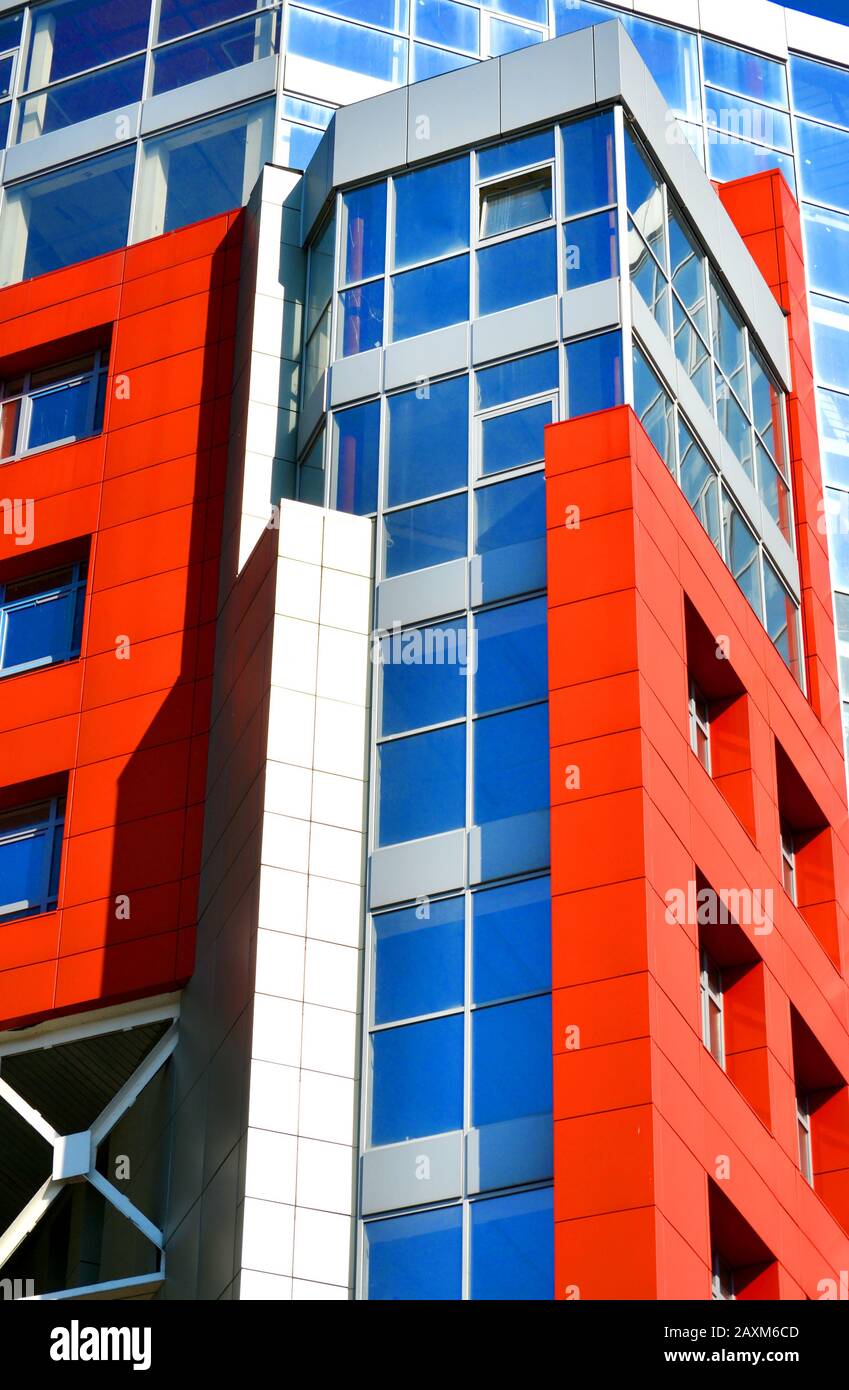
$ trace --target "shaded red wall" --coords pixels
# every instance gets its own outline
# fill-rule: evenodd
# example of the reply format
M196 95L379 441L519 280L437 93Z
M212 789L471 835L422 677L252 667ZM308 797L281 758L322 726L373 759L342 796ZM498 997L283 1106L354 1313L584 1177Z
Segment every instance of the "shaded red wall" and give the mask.
M0 681L0 797L10 802L9 787L69 777L58 911L0 925L0 1027L89 1006L166 990L186 981L192 969L202 829L224 484L242 219L232 212L148 242L0 291L0 376L73 356L76 349L112 340L103 434L23 458L0 469L0 492L5 499L33 499L34 533L31 547L0 531L0 566L39 560L35 552L92 538L81 659Z
M837 684L827 552L811 522L821 490L815 431L808 428L804 295L791 302L794 384L791 425L798 519L810 703L793 679L631 410L625 407L548 428L546 443L551 727L556 1298L710 1298L711 1228L754 1264L768 1253L741 1297L822 1298L823 1282L849 1268L849 1177L844 1087L835 1123L821 1126L815 1147L816 1191L798 1171L792 1019L794 1009L843 1080L849 1079L849 991L847 987L849 872L845 771L835 699ZM696 921L668 916L669 892L695 882L697 871L717 890L771 891L772 912L765 931L752 920L726 935L744 962L726 972L736 1003L727 1029L728 1067L724 1072L703 1045L699 1001L699 929ZM732 795L707 773L689 747L686 602L714 640L723 642L742 690L735 729L747 731ZM782 887L776 739L826 818L834 866L827 911L838 945L831 955ZM791 212L781 194L772 221L759 204L751 230L798 253ZM741 212L734 188L723 194L733 217Z

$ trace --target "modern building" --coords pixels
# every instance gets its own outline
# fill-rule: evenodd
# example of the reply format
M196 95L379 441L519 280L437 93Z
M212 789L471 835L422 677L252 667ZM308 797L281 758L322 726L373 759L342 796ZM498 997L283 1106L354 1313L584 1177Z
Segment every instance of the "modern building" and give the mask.
M0 1L0 454L0 1291L12 1298L300 1299L827 1299L845 1296L849 1253L849 837L844 739L849 722L849 30L760 0L653 0L636 8L558 0L242 4L237 0L51 0L22 7Z

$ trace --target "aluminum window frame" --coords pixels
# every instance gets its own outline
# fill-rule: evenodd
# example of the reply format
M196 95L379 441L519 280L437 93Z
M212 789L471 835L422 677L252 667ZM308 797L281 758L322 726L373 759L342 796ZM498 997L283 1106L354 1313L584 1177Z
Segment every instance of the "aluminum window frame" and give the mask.
M77 561L71 565L31 575L21 576L21 580L49 579L53 574L59 574L70 568L72 577L64 584L48 588L36 594L15 600L6 601L7 584L0 584L0 680L50 665L62 664L80 657L80 648L74 641L74 633L82 618L87 589L87 561ZM67 595L73 600L69 607L67 622L67 641L59 652L27 662L8 666L3 665L8 631L10 613L24 611L61 598ZM8 583L21 582L17 580Z
M726 1071L725 1025L724 994L722 971L704 947L700 952L700 1007L702 1030L702 1040L704 1047L722 1069ZM711 1004L716 1009L718 1018L717 1034L720 1056L713 1051L711 1039ZM720 981L717 988L712 982L712 974Z
M0 850L5 845L41 838L45 839L40 876L41 890L38 898L20 900L0 905L0 924L44 914L54 910L58 905L59 892L54 896L49 890L57 849L60 856L64 847L64 831L66 808L66 797L57 795L39 802L27 803L19 808L11 807L4 815L17 814L24 819L20 825L8 830L0 830ZM35 812L42 811L46 812L36 819L32 818Z
M108 379L110 348L98 348L93 353L84 355L93 359L90 369L71 373L41 386L32 387L32 379L42 374L48 367L24 373L21 390L6 394L6 383L0 381L0 410L10 401L20 400L15 449L11 454L0 457L0 466L52 449L79 442L102 433L103 422L97 427L96 417L101 388ZM70 435L38 445L30 447L28 442L32 421L32 402L73 386L80 385L87 381L89 385L85 429L83 433ZM60 370L64 363L56 363L56 370Z

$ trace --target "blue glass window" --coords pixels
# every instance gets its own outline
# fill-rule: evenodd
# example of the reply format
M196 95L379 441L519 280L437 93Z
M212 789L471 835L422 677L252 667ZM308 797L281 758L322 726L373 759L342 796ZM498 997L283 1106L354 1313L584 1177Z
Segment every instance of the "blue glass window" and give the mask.
M500 56L542 42L545 35L539 30L494 19L490 19L490 56Z
M742 321L735 308L715 277L711 273L710 286L713 331L712 336L714 357L736 394L744 405L749 404L746 380L746 355Z
M809 288L828 294L844 295L847 291L846 267L849 262L849 216L804 204L803 211L806 253L806 267Z
M667 265L665 247L661 182L642 150L632 137L630 131L626 130L625 146L626 166L627 204L640 235L665 271Z
M551 916L550 881L546 878L524 881L479 891L472 897L473 999L476 1004L488 1003L547 990L551 988Z
M849 488L849 396L821 389L818 393L818 415L823 455L823 466L826 481Z
M349 284L383 274L385 265L386 221L386 184L381 182L356 189L343 195L343 234L343 284Z
M769 560L764 557L765 626L768 634L788 667L798 681L800 672L798 637L798 611L794 602Z
M787 87L784 64L705 37L702 42L702 49L705 81L732 92L787 109Z
M280 162L294 169L305 170L321 141L323 134L322 130L300 125L290 121L283 120L280 124Z
M79 655L85 594L85 566L73 565L54 571L0 584L0 672L7 674L43 665L69 660Z
M550 1112L552 1107L551 999L549 995L475 1010L472 1019L472 1124L479 1127Z
M494 244L478 252L478 313L485 315L557 293L556 230L552 228L544 231Z
M784 175L794 194L796 186L793 160L791 156L770 148L728 136L724 136L716 140L708 139L709 159L709 170L711 177L721 182L726 182L777 167Z
M416 37L472 54L479 53L479 10L453 0L413 0L414 32Z
M488 0L488 8L495 11L502 12L545 25L548 21L547 6L546 0Z
M508 606L490 609L478 614L476 622L476 637L475 714L485 714L547 698L547 607L545 599L539 598Z
M15 447L21 452L77 440L98 432L102 427L104 398L102 388L105 372L98 355L34 374L29 379L23 411L22 427L18 433Z
M381 733L390 735L449 721L465 716L468 661L466 621L462 619L428 627L396 632L381 640L382 698Z
M552 1188L515 1193L473 1203L471 1209L471 1299L476 1300L525 1301L554 1299L554 1221Z
M395 230L394 267L398 269L440 256L467 249L469 244L469 162L467 156L404 174L395 179Z
M484 148L478 154L478 174L480 179L487 179L501 173L505 173L554 158L554 134L552 130L546 130Z
M797 156L802 196L849 210L849 133L798 119L796 125L798 145Z
M559 381L557 349L545 351L513 359L476 372L476 400L478 409L486 410L506 403L557 389Z
M48 911L56 907L57 899L65 807L64 798L55 798L48 802L32 805L0 815L0 918L7 921Z
M479 719L474 723L474 821L478 826L546 809L550 803L550 784L547 705L537 705Z
M706 266L704 254L677 211L671 206L669 216L669 246L672 287L703 337L708 334L706 300Z
M635 347L634 354L634 394L635 412L656 449L670 469L674 471L675 463L674 440L674 421L672 401L641 351Z
M380 1025L463 1006L464 995L464 898L459 896L379 915L374 918L375 946L374 1023Z
M377 500L378 466L380 443L380 401L371 401L336 413L334 419L334 452L335 506L339 510L360 515L376 512Z
M686 119L699 121L701 115L701 104L699 92L699 72L698 43L696 35L627 14L620 17L648 69L673 113Z
M564 226L564 281L566 290L571 290L615 277L619 274L618 259L617 219L615 212L609 211L571 220Z
M544 427L553 421L553 404L551 400L484 419L481 426L481 468L484 475L520 467L544 460Z
M340 293L339 298L338 355L345 357L382 345L384 332L384 280L380 279Z
M398 341L466 320L469 316L469 256L463 255L429 264L392 277L393 293L393 340Z
M103 113L115 110L129 102L141 99L145 64L145 57L139 56L84 76L75 78L21 101L17 138L19 143Z
M23 8L12 14L0 18L0 51L16 47L19 42L21 33L23 16Z
M278 15L276 11L262 11L255 15L177 42L157 51L154 56L153 93L158 94L250 63L272 55L277 48Z
M324 15L315 14L291 5L289 9L286 48L287 54L305 58L325 65L376 78L394 85L403 84L407 81L407 41L400 37ZM325 8L336 8L332 3Z
M464 486L468 478L468 377L465 375L388 397L389 423L387 456L388 486L388 506L394 506Z
M465 726L461 724L391 741L380 746L379 844L383 846L426 837L459 828L465 824Z
M786 151L792 151L790 120L788 115L773 108L738 96L730 97L726 94L707 89L708 105L706 116L709 146L737 138L777 147Z
M177 37L242 14L247 10L260 9L272 0L260 0L257 4L250 0L161 0L158 35L160 41ZM362 7L367 0L358 0L358 7ZM323 8L334 9L332 1Z
M481 238L488 238L530 226L536 223L551 220L553 208L552 172L550 166L521 173L486 185L479 190L479 230Z
M721 547L718 482L716 474L684 422L679 420L680 485L687 499L702 525L717 548Z
M376 1146L461 1129L463 1125L463 1015L451 1015L424 1022L382 1030L372 1035L372 1096L371 1143Z
M708 409L712 410L710 359L706 345L694 327L691 320L682 308L677 299L673 299L673 331L676 356L695 386Z
M412 61L413 81L417 82L468 66L477 60L455 52L421 43L413 43L412 48Z
M0 150L4 149L6 144L10 120L11 107L11 103L8 102L0 106Z
M528 541L545 540L545 477L541 472L502 483L478 489L476 493L477 525L477 554L486 554Z
M793 104L795 113L849 128L849 72L843 68L792 55L790 59L790 73L793 96Z
M846 391L849 387L849 305L814 294L810 296L813 332L815 369L821 382Z
M612 113L603 112L570 123L563 128L564 180L564 215L570 216L604 207L614 202L616 197L615 154L614 128Z
M723 493L723 521L726 561L738 585L759 617L762 613L759 567L759 551L756 539L739 511L727 493Z
M102 0L53 0L33 8L24 89L28 90L144 49L147 44L150 0L115 0L109 5L109 22L104 22Z
M422 569L467 555L467 497L462 494L391 513L384 517L385 539L385 576L389 577Z
M614 332L566 344L566 394L568 418L606 409L621 404L623 399L623 383L620 333Z
M459 1206L417 1212L384 1220L367 1222L365 1228L368 1257L368 1300L432 1301L459 1300L462 1295L462 1210Z

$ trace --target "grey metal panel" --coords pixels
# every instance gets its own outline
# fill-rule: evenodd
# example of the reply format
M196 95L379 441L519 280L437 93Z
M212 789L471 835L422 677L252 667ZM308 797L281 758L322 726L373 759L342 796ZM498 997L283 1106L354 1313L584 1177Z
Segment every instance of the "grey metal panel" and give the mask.
M361 1163L361 1202L363 1214L367 1214L458 1197L462 1192L463 1133L459 1131L368 1150L363 1153Z
M503 876L547 867L550 862L549 812L545 810L507 818L503 820L472 828L469 833L469 877L472 884Z
M404 166L407 158L407 119L408 87L402 87L371 99L354 103L340 109L335 118L335 143L332 173L333 184L338 187Z
M388 345L384 351L384 389L388 391L396 388L421 382L454 371L466 370L469 364L469 324L464 322Z
M677 398L684 412L703 446L714 460L718 461L721 453L721 433L715 419L682 365L676 361Z
M706 247L715 253L719 243L720 211L721 207L719 200L694 152L686 147L684 153L689 149L689 156L684 160L685 180L683 189L676 189Z
M518 50L501 58L501 132L505 134L531 124L557 118L563 113L592 105L595 100L592 30L588 29L547 42L539 47L539 53L532 47Z
M7 151L4 177L8 182L31 175L49 167L85 157L99 151L111 151L124 142L135 139L138 135L141 103L133 103L14 146Z
M325 410L325 400L327 373L324 373L313 389L308 399L304 404L298 419L298 430L297 435L299 453L310 438L318 422Z
M598 103L617 99L622 93L622 39L625 33L619 21L615 19L592 27L595 98Z
M377 621L379 629L389 629L395 624L407 624L459 611L465 608L467 603L467 562L463 557L433 567L383 580L377 587Z
M547 1178L553 1174L553 1119L551 1115L533 1115L472 1130L467 1135L468 1185L470 1192L484 1191Z
M566 338L575 337L601 329L617 325L621 322L620 283L617 277L606 281L581 287L567 292L562 298L562 335Z
M465 877L465 831L457 830L436 836L376 850L371 857L370 890L370 906L377 907L463 887Z
M529 349L555 343L558 338L558 304L557 295L487 315L471 322L472 360L475 365Z
M150 98L144 104L141 128L143 135L201 116L206 116L220 108L275 91L277 56L271 56Z
M380 391L381 378L382 350L379 346L368 351L335 361L330 370L330 404L334 406L375 394Z
M332 176L335 140L335 115L331 121L311 159L304 174L304 187L301 218L302 240L305 244L333 191Z
M753 277L757 272L752 258L727 212L720 203L719 214L719 241L713 248L724 278L734 293L748 319L754 319L753 296Z
M796 600L800 602L800 577L798 560L773 518L764 505L762 509L763 517L763 537L765 546L773 563L778 570Z
M786 391L792 390L792 376L790 362L787 321L784 314L762 276L757 270L753 275L753 324L759 338Z
M763 507L757 490L733 450L721 434L719 462L724 481L734 495L749 523L754 529L758 536L763 536Z
M414 163L454 149L460 149L498 136L501 132L500 97L500 59L492 59L411 85L409 93L407 133L407 161Z
M613 81L617 83L617 88L609 97L622 97L641 127L645 128L647 121L647 111L646 84L650 79L646 68L636 48L619 21L614 21L616 33L610 40L598 29L594 30L596 44L597 64L600 45L604 43L604 58L607 82ZM600 74L597 66L596 75L596 89L599 94ZM614 68L618 62L618 76ZM596 95L600 102L602 96Z
M689 157L696 158L651 74L647 70L645 86L645 113L643 129L647 138L657 152L661 165L669 180L677 187L682 187L686 174L686 169Z

